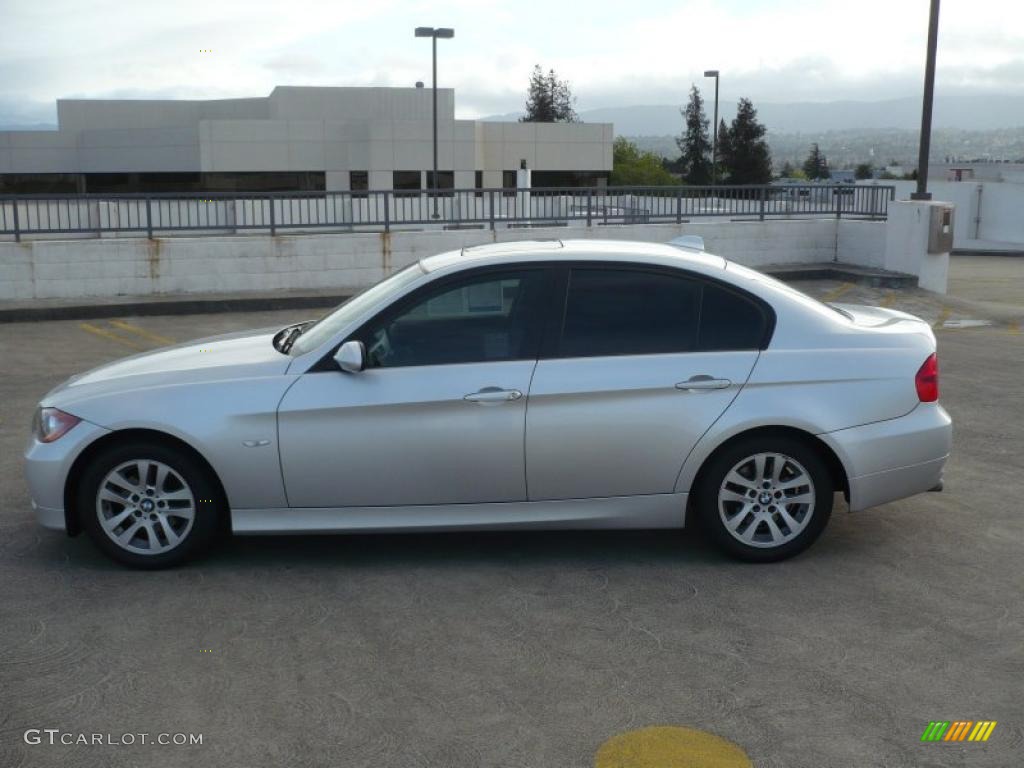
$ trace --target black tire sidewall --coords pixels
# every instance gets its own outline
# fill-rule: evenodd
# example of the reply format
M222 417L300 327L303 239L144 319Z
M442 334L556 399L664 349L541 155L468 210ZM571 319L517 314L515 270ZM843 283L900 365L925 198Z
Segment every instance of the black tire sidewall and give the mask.
M822 533L828 522L833 506L835 488L828 468L818 452L803 441L787 436L764 435L742 440L726 448L713 457L696 488L695 508L702 529L720 549L735 558L750 562L773 562L791 557L807 549ZM740 461L755 454L768 452L786 455L800 463L808 472L814 484L815 494L815 506L809 525L793 539L778 547L768 548L753 547L740 542L729 533L720 517L718 509L718 492L727 473Z
M131 442L104 450L92 459L84 471L78 486L76 508L82 527L99 549L118 562L135 568L154 569L171 567L196 557L211 544L218 532L218 519L222 511L219 491L205 467L185 452L159 443ZM96 498L100 483L109 471L125 461L154 459L168 465L181 475L190 488L196 501L195 518L191 529L180 544L168 552L152 555L142 555L124 550L111 540L102 528L96 510Z

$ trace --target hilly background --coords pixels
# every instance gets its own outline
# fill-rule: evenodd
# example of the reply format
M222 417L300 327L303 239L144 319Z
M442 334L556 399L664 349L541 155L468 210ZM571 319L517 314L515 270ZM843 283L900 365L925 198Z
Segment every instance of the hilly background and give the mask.
M760 121L766 126L776 168L788 161L797 166L804 159L811 143L819 143L833 167L845 167L866 161L878 166L892 163L915 164L921 115L921 99L911 97L890 100L774 103L755 103ZM932 159L1018 161L1024 161L1024 97L996 94L937 95L933 116ZM681 105L642 105L581 110L578 115L585 122L612 122L617 136L624 136L636 142L640 147L673 159L679 155L673 138L682 131ZM723 97L720 101L720 116L730 122L735 113L735 99ZM518 120L522 113L510 113L483 118L501 121ZM710 120L714 102L704 102Z

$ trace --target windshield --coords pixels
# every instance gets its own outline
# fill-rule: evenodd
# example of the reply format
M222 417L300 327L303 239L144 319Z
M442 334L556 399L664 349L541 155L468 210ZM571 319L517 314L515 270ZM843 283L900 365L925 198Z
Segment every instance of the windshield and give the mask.
M313 350L328 340L362 313L376 305L383 305L402 293L412 283L426 273L417 262L349 299L305 329L293 341L289 351L294 355L300 355Z

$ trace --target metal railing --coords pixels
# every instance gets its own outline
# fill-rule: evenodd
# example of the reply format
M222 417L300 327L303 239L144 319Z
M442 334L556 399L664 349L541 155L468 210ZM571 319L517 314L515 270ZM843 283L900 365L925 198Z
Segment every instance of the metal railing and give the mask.
M744 220L774 218L840 217L885 219L889 202L895 198L895 187L876 185L753 185L749 186L491 189L442 190L438 192L393 190L369 191L238 193L161 193L46 195L0 195L0 235L27 236L72 234L162 236L180 233L259 233L337 231L390 231L398 229L444 229L549 226L598 226L649 223L682 223L695 219L722 217Z

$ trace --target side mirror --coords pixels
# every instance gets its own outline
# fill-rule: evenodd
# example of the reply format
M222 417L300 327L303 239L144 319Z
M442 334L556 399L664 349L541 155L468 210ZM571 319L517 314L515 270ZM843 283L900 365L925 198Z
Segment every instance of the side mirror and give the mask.
M350 373L357 373L363 370L365 365L365 347L362 341L349 340L343 343L338 349L333 357L341 370Z

